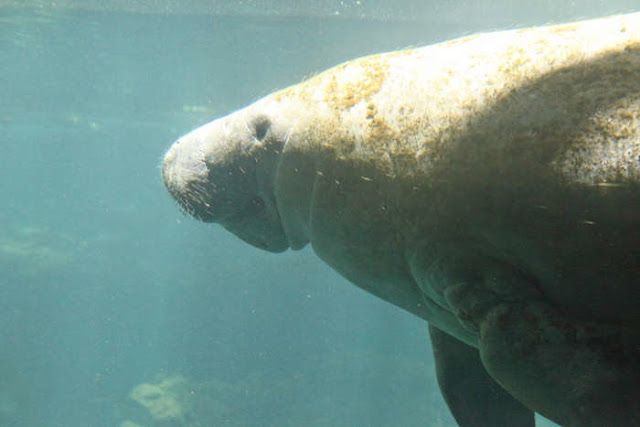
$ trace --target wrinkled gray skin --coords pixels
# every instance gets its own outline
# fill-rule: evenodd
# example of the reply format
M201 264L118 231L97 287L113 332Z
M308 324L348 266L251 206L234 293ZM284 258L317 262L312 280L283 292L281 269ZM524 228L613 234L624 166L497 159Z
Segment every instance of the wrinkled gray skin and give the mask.
M348 62L206 125L178 140L167 153L161 170L167 189L186 212L201 220L218 223L251 245L274 252L301 248L310 243L318 256L356 285L430 322L439 386L460 425L534 425L533 410L563 425L640 425L640 23L640 13L623 16L552 27L478 35L420 49L385 54Z

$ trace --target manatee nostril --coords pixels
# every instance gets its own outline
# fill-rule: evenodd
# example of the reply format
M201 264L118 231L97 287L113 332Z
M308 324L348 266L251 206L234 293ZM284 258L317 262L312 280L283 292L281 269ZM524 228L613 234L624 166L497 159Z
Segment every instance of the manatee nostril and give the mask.
M255 123L255 136L258 141L263 141L267 134L271 125L270 121L266 118L259 118Z

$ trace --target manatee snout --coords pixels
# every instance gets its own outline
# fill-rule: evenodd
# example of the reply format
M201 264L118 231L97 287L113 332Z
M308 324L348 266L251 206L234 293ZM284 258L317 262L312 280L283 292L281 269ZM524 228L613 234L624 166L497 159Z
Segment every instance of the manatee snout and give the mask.
M174 142L165 155L161 168L163 181L168 191L186 213L201 221L219 223L246 242L265 250L277 252L287 249L289 245L282 227L273 191L274 187L273 181L282 142L272 130L272 123L266 116L243 110L213 121L191 132Z
M213 121L191 132L177 140L166 153L162 166L162 176L168 191L187 213L202 221L209 222L223 222L240 214L256 203L256 183L254 162L250 159L253 143L250 137L244 135L247 131L241 127L233 126L236 121L228 117Z
M186 213L204 222L214 222L214 213L211 209L211 195L215 193L215 188L210 188L209 171L204 154L200 150L194 149L195 141L188 135L174 142L164 157L161 169L163 181L168 191Z

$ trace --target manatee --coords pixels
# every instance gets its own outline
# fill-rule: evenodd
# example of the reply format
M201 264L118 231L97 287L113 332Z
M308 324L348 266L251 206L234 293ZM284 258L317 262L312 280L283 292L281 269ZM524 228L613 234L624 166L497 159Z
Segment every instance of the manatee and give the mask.
M534 425L534 411L564 426L640 425L640 12L567 24L479 34L421 48L374 55L347 62L200 127L176 141L163 158L162 175L167 189L185 212L202 221L217 223L249 244L273 253L310 246L321 259L357 286L429 322L440 389L460 425Z

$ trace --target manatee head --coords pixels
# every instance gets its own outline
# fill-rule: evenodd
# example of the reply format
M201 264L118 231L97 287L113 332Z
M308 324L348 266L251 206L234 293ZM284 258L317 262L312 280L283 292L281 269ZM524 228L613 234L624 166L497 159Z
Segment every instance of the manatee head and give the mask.
M162 166L163 179L168 190L185 212L203 221L218 223L249 244L273 252L304 248L311 240L312 206L316 198L315 187L316 179L324 174L322 166L336 156L353 155L374 157L380 152L388 153L397 136L390 136L391 128L383 119L383 106L390 108L396 103L381 103L374 99L384 84L388 66L386 57L379 55L337 66L298 84L273 93L243 109L204 125L176 141L166 154ZM331 210L331 203L325 201L320 208ZM377 142L372 146L366 138Z
M167 152L162 163L162 175L166 188L185 212L202 221L219 223L244 241L258 248L273 252L282 252L290 246L283 228L275 199L274 180L281 154L291 128L285 116L274 111L275 103L259 102L198 128L176 141Z

